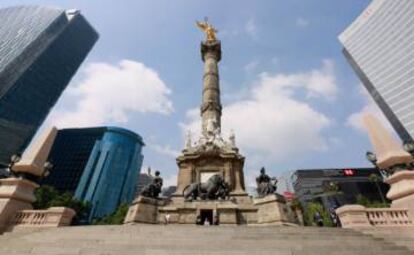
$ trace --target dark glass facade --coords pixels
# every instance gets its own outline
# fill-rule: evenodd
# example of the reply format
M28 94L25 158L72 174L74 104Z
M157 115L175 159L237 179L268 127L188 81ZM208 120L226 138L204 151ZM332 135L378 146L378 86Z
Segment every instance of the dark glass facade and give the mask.
M381 201L381 196L375 183L371 182L368 177L372 174L376 174L382 181L381 173L375 168L346 168L342 169L320 169L298 170L292 175L292 179L295 195L299 200L304 209L309 202L318 202L323 204L326 209L333 208L346 204L355 204L357 195L361 195L372 201ZM326 189L330 183L335 183L338 187L340 192L335 194ZM387 192L389 188L386 184L379 182L379 186L384 196Z
M0 20L2 24L0 28L0 164L7 164L11 155L22 152L46 117L49 112L97 40L98 34L78 11L66 11L47 7L31 6L20 6L0 9Z
M143 160L142 151L144 144L140 136L132 132L125 129L112 127L101 127L97 128L69 129L59 130L48 160L53 163L54 167L51 173L42 183L53 186L61 192L71 192L76 198L90 202L92 208L88 219L100 218L113 212L122 203L130 203L135 196L135 190Z

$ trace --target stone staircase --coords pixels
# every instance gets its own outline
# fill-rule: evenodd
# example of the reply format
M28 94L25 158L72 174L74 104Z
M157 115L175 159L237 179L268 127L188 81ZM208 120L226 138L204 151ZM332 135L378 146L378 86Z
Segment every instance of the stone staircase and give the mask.
M371 228L361 229L360 231L365 234L369 235L376 238L380 238L388 241L400 246L403 246L410 250L414 255L414 227L398 227L384 228L379 227L375 228Z
M255 227L239 226L231 227L171 225L126 225L122 226L90 226L55 228L25 228L0 236L0 254L40 254L44 255L55 254L83 254L88 255L103 254L107 255L111 254L178 255L219 254L232 255L242 255L249 254L262 255L266 254L279 255L301 255L310 254L321 255L325 254L346 255L357 255L414 254L406 248L395 244L387 240L351 230L334 228L298 227L278 227L274 226L262 227Z

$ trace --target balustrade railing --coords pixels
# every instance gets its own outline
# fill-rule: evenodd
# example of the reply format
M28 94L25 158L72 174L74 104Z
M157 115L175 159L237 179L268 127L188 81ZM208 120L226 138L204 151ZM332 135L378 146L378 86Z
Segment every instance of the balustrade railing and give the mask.
M341 222L343 228L349 228L384 227L405 226L414 226L413 217L408 209L400 208L367 208L363 206L359 205L346 205L337 209L336 212Z
M406 209L392 208L367 208L366 210L366 214L368 218L370 225L375 226L397 226L412 225L413 223L412 219L409 216L408 210Z
M63 207L52 207L46 210L22 210L17 212L12 219L10 223L11 226L34 226L45 227L49 226L52 227L65 226L70 225L73 217L74 217L75 213L72 209Z

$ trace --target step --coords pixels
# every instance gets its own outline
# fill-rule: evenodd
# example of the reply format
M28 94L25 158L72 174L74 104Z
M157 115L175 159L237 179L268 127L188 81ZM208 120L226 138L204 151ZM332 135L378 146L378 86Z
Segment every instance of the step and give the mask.
M298 255L307 254L339 254L348 255L371 254L376 255L399 254L403 255L413 253L402 246L398 246L385 239L377 238L351 230L334 228L282 227L251 227L241 226L237 227L193 226L171 225L166 226L154 225L132 225L124 226L86 226L44 229L33 229L3 234L0 238L0 254L40 254L44 255L53 254L148 254L234 254L240 255L247 254L294 254Z

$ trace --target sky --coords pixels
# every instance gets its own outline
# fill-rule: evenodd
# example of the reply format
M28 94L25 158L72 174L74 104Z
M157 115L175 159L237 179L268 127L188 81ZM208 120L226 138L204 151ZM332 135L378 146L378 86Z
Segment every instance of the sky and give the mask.
M110 125L127 128L141 135L145 142L143 167L160 170L167 185L175 185L178 170L175 159L183 148L185 134L189 129L196 140L200 127L199 108L201 101L203 63L200 54L200 41L204 39L203 33L196 28L195 21L208 16L210 21L218 30L218 37L222 43L222 60L219 66L223 108L223 136L227 135L230 129L234 130L238 147L246 158L244 170L247 184L252 186L261 166L265 166L270 175L285 178L289 172L297 169L359 167L369 166L364 153L372 148L361 122L362 113L372 112L383 119L380 112L367 93L341 52L342 46L336 37L362 12L370 0L260 0L194 1L178 0L125 0L121 1L107 0L48 1L32 0L1 0L0 7L25 4L48 5L69 9L79 9L101 36L44 123L44 127L54 125L60 128Z

